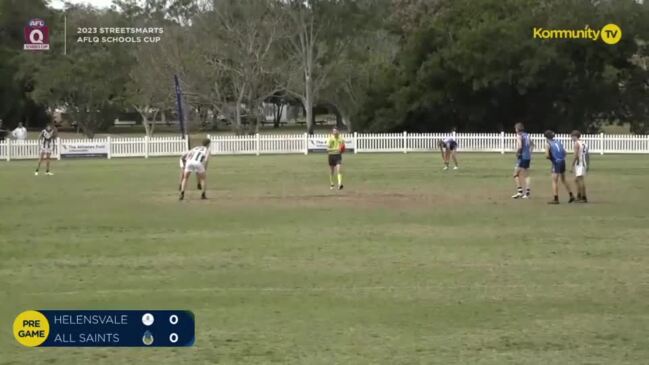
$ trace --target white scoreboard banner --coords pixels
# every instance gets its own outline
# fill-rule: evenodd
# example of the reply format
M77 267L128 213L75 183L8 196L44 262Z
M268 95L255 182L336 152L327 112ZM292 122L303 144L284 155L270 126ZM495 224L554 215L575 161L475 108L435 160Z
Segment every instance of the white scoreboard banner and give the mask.
M327 152L327 145L326 143L327 137L308 137L308 152ZM351 152L355 149L354 140L350 135L349 137L344 137L344 140L346 151Z
M88 157L101 157L108 158L109 147L107 142L93 142L87 143L63 142L62 140L60 153L61 157L65 158Z

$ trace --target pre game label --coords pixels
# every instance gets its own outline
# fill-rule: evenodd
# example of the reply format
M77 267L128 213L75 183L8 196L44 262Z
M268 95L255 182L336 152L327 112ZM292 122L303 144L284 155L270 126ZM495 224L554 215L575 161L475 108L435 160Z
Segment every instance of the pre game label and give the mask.
M14 336L19 343L29 347L180 347L193 345L195 332L194 314L189 311L67 311L50 310L41 310L37 311L25 311L16 317L13 328Z

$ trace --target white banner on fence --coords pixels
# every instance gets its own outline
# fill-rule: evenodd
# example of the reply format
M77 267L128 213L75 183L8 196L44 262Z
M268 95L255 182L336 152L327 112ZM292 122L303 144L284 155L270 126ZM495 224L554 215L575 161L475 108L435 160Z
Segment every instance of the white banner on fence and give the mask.
M66 142L65 140L61 140L61 145L60 154L62 158L91 157L101 157L108 158L109 147L107 142L85 142L81 143L77 142Z
M308 138L308 152L327 152L327 146L326 141L328 137L320 137L312 136ZM350 136L344 138L345 147L347 151L353 151L355 148L354 139Z

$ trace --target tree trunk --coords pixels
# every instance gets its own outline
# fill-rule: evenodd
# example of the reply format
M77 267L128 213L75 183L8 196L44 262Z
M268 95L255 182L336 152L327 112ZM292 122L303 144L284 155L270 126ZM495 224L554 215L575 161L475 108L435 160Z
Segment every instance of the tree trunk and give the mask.
M236 134L239 134L241 130L241 110L240 103L238 100L235 106L235 115L234 126Z
M150 137L153 136L156 124L156 121L158 112L157 110L154 114L152 121L149 128L150 132L151 133L147 135ZM163 114L164 116L164 111Z
M275 104L274 123L274 128L279 128L281 123L281 120L285 104L281 103L277 103L279 104Z
M141 117L142 119L142 123L144 127L146 136L150 136L151 135L150 131L150 127L148 119L145 113L140 112Z
M315 119L313 113L313 93L311 77L308 74L305 78L305 97L303 101L305 109L306 115L307 134L314 134L314 121Z

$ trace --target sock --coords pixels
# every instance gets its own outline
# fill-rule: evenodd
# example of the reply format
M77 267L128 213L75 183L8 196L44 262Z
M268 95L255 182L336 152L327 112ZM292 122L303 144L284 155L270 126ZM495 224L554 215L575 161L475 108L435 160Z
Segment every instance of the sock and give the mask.
M573 193L571 192L569 192L569 196L570 198L574 198Z
M554 201L559 201L559 199L558 195L554 195Z
M524 193L523 192L523 188L519 186L518 188L517 186L517 192L520 194Z
M334 186L332 185L334 185L333 175L330 174L330 185Z
M342 174L340 173L338 173L337 178L338 180L338 184L339 186L342 185Z
M526 195L528 195L528 197L531 193L531 189L529 187L527 188L526 189Z

